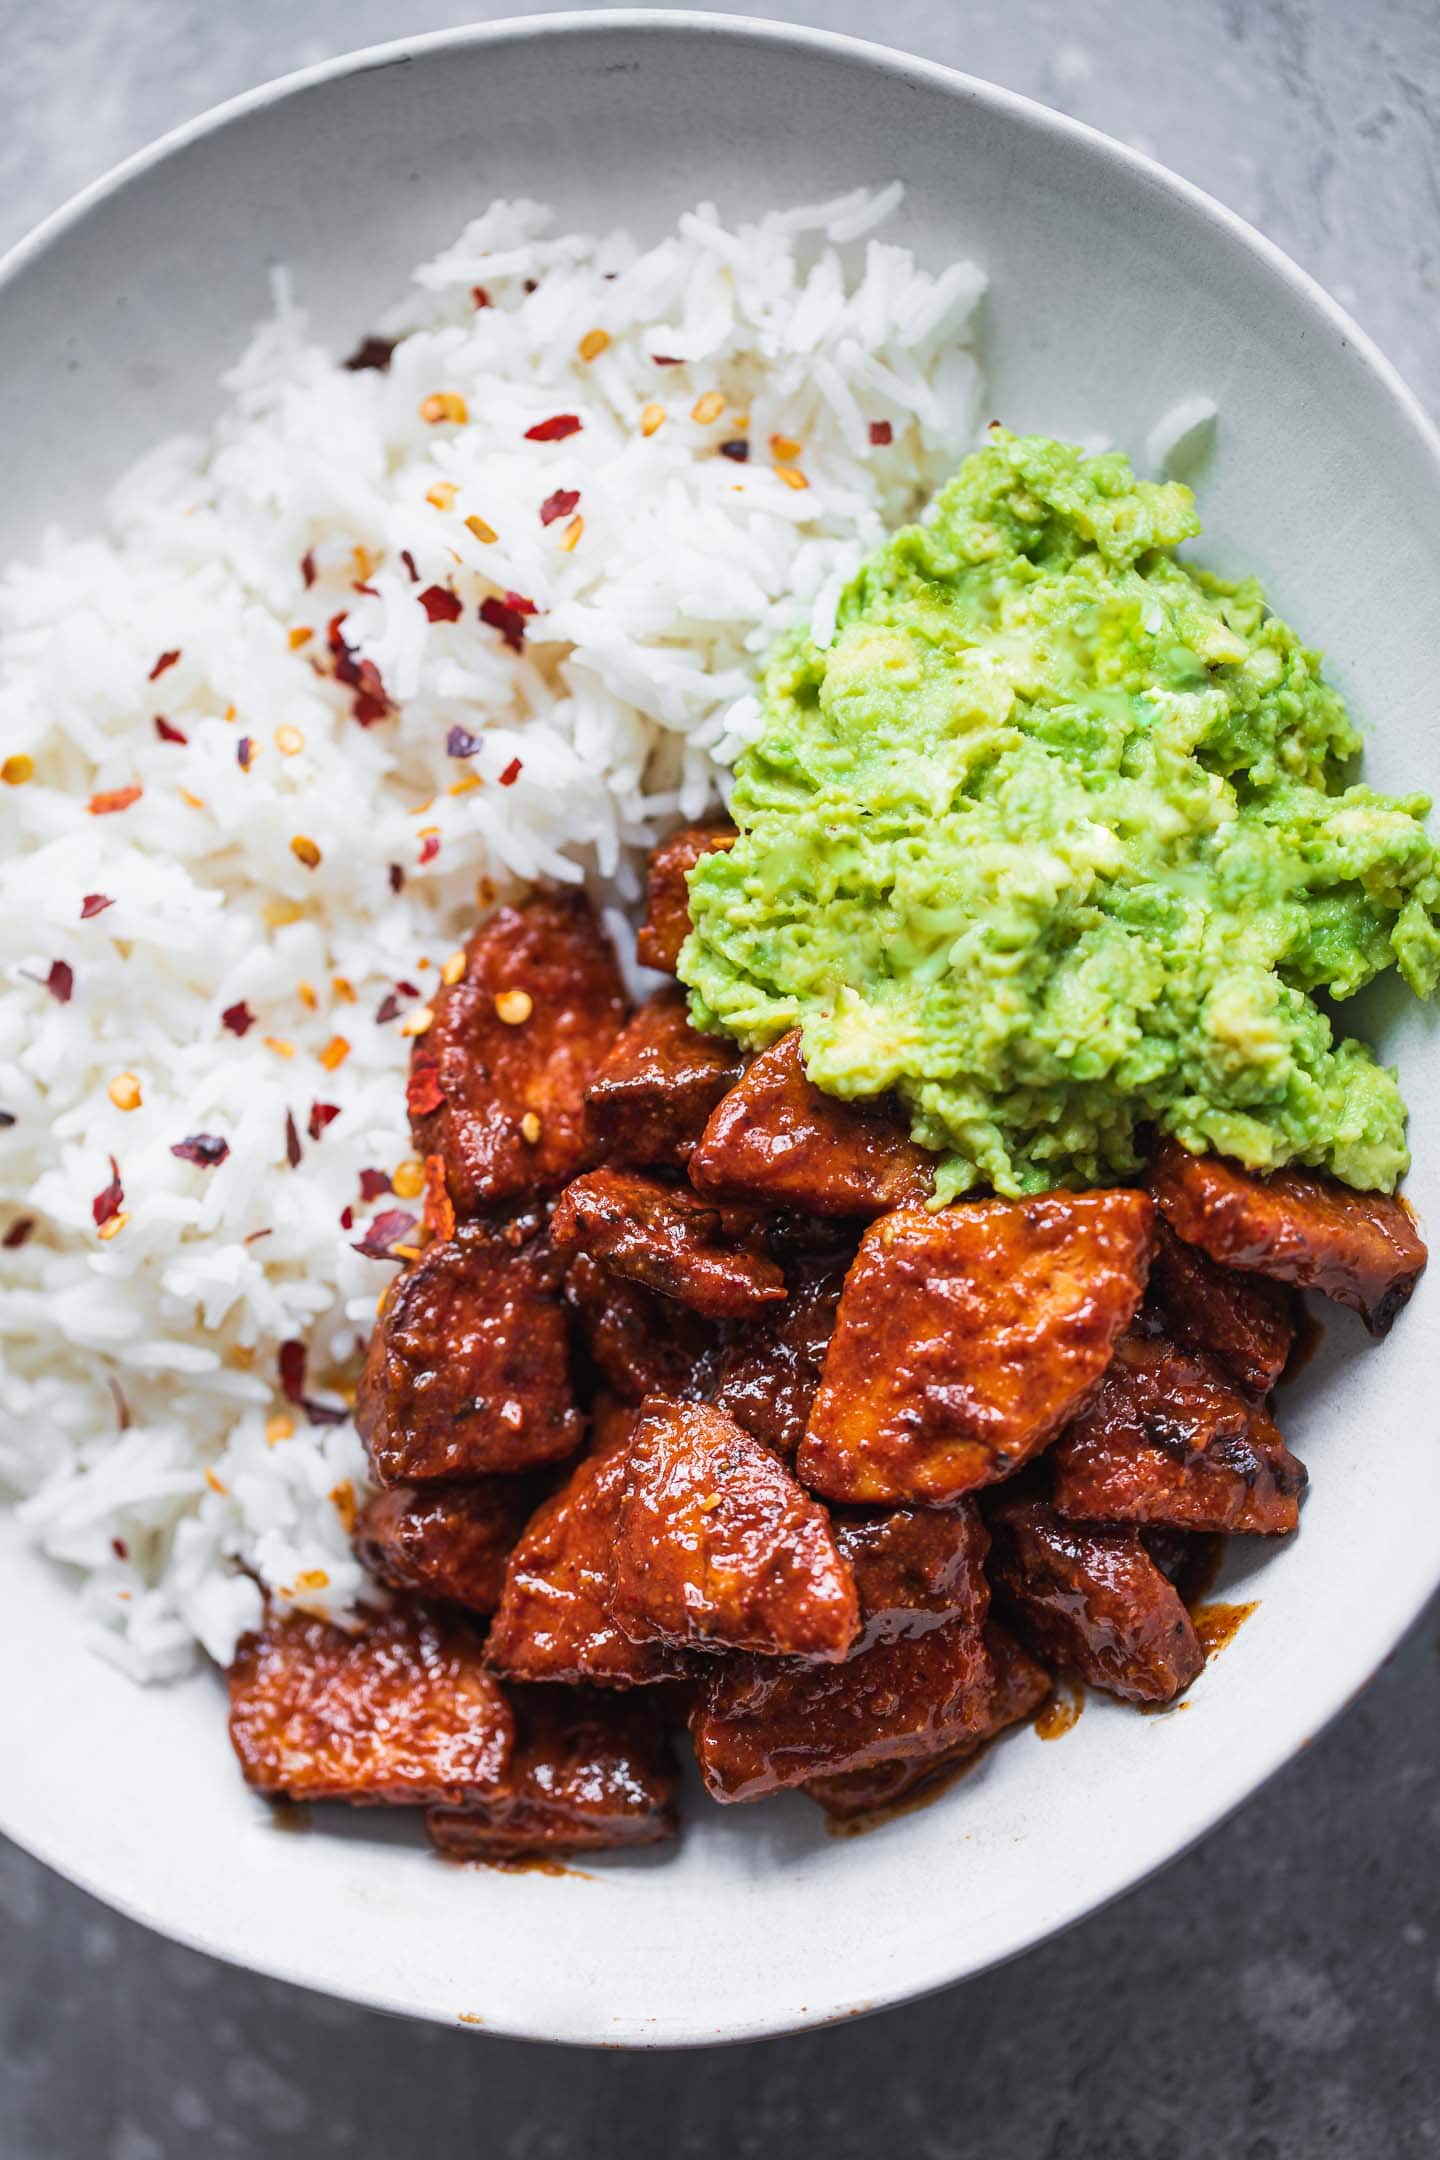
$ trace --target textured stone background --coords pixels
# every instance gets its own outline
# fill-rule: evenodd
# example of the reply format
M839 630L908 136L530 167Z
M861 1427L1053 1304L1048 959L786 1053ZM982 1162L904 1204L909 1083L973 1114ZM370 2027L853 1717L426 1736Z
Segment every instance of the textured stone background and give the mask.
M1434 1607L1351 1713L1202 1849L1107 1913L1008 1969L918 2007L800 2039L668 2058L570 2054L389 2021L230 1970L150 1937L0 1845L0 2160L209 2160L213 2156L472 2155L492 2160L735 2160L777 2152L820 2160L1425 2160L1440 2150L1440 1612ZM1434 409L1440 409L1440 7L1432 0L985 0L816 0L775 13L886 39L1028 92L1151 151L1260 225L1351 307ZM502 10L396 0L136 0L0 0L0 247L121 155L227 95L329 53Z

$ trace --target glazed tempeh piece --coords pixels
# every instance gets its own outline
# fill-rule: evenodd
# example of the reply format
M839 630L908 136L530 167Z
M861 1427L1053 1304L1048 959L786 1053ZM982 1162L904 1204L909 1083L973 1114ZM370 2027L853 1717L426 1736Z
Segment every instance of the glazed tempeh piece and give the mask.
M635 1642L660 1641L699 1650L735 1649L776 1656L832 1661L845 1655L860 1629L854 1575L839 1553L825 1510L804 1492L774 1455L717 1408L653 1398L642 1407L633 1435L615 1530L611 1608L621 1629Z
M501 1783L510 1758L513 1720L499 1686L485 1669L480 1641L459 1623L417 1603L404 1603L353 1634L315 1618L268 1616L260 1630L244 1637L228 1673L231 1739L247 1782L263 1792L300 1801L343 1800L358 1804L461 1804L490 1795Z
M438 1852L457 1860L494 1860L645 1845L673 1836L678 1827L675 1797L677 1778L665 1729L647 1700L599 1695L591 1690L512 1689L516 1736L509 1771L497 1796L462 1809L430 1809L425 1823Z
M1403 1201L1398 1196L1355 1191L1319 1173L1291 1168L1260 1176L1223 1157L1192 1155L1173 1141L1164 1143L1152 1167L1149 1186L1173 1231L1224 1265L1315 1290L1359 1312L1372 1335L1383 1336L1409 1298L1428 1259L1428 1251Z
M435 995L433 1024L415 1042L408 1092L416 1150L442 1158L446 1188L456 1216L464 1219L499 1205L556 1191L592 1159L584 1095L625 1021L627 1006L616 957L602 927L582 895L540 895L490 917L466 946L466 973Z
M692 1737L708 1792L721 1803L752 1802L782 1789L859 1770L902 1756L937 1756L978 1737L986 1725L994 1678L981 1630L953 1622L917 1636L884 1641L842 1665L802 1667L748 1656L719 1664L692 1717Z
M995 1682L983 1630L989 1594L981 1568L987 1538L972 1508L966 1505L944 1515L899 1510L887 1526L877 1517L837 1521L837 1543L853 1565L862 1613L860 1646L840 1665L812 1666L737 1656L717 1666L692 1714L691 1730L706 1787L721 1802L752 1801L786 1787L858 1771L900 1757L936 1757L979 1738L989 1718Z
M1152 1205L1143 1193L1117 1190L1024 1200L966 1202L937 1213L901 1209L870 1228L847 1278L822 1382L796 1464L803 1483L834 1501L941 1503L1010 1475L1045 1445L1081 1407L1109 1364L1115 1341L1132 1318L1145 1288L1152 1234Z
M684 828L672 834L652 851L649 864L646 913L637 936L637 957L642 965L674 975L681 949L692 928L688 888L688 874L707 853L728 849L737 837L734 827L727 823Z
M759 1055L715 1109L689 1162L695 1189L722 1199L757 1202L824 1216L876 1216L900 1206L923 1202L932 1190L934 1157L910 1141L894 1104L849 1103L821 1093L804 1075L799 1032L793 1032Z
M488 1477L471 1482L416 1488L401 1486L373 1495L358 1518L353 1542L357 1556L375 1578L393 1588L421 1591L483 1613L493 1612L500 1598L508 1555L541 1496L544 1482L524 1477Z
M973 1501L964 1501L944 1511L915 1508L835 1510L832 1516L838 1548L853 1570L863 1609L863 1627L854 1652L904 1636L915 1636L953 1620L979 1628L988 1617L989 1591L984 1566L991 1540Z
M933 1781L947 1776L1008 1728L1031 1716L1051 1693L1051 1676L1003 1629L993 1623L984 1631L994 1679L984 1728L976 1736L935 1757L912 1756L879 1763L872 1768L809 1781L803 1789L836 1820L849 1820L918 1795Z
M611 1273L586 1251L573 1255L565 1276L565 1298L575 1315L585 1351L604 1382L628 1403L637 1404L651 1393L678 1399L699 1399L710 1392L722 1342L716 1326L677 1302Z
M1052 1448L1054 1504L1062 1515L1082 1521L1162 1525L1183 1530L1281 1535L1295 1530L1306 1473L1264 1411L1227 1385L1208 1362L1184 1354L1163 1338L1133 1334L1121 1340L1112 1364L1091 1402Z
M1266 1396L1280 1382L1294 1345L1298 1325L1297 1296L1289 1286L1219 1265L1202 1250L1176 1236L1162 1216L1156 1221L1156 1246L1150 1276L1150 1297L1163 1319L1165 1330L1179 1346L1214 1358L1240 1390L1257 1399Z
M752 1211L719 1208L685 1188L633 1173L603 1170L587 1174L568 1186L557 1204L550 1229L555 1244L564 1253L587 1252L608 1271L714 1319L745 1317L787 1297L785 1278L779 1266L760 1249L760 1222Z
M1070 1523L1042 1500L1004 1499L991 1512L993 1542L989 1570L999 1613L1027 1647L1045 1662L1074 1671L1099 1688L1141 1702L1168 1702L1188 1686L1202 1668L1205 1658L1189 1615L1176 1590L1150 1557L1136 1528Z
M851 1250L849 1246L820 1253L799 1255L784 1262L789 1295L786 1302L734 1329L719 1358L713 1382L714 1400L742 1426L787 1462L793 1460L805 1432L833 1334Z
M623 1029L587 1090L587 1112L597 1157L619 1167L686 1166L715 1106L740 1078L744 1062L734 1046L718 1037L702 1035L690 1025L684 992L668 987L641 1007Z
M524 1469L570 1455L580 1443L584 1428L571 1391L564 1306L558 1295L560 1272L540 1215L525 1215L507 1222L463 1224L451 1239L431 1246L395 1280L373 1334L356 1407L356 1420L379 1484L419 1483Z

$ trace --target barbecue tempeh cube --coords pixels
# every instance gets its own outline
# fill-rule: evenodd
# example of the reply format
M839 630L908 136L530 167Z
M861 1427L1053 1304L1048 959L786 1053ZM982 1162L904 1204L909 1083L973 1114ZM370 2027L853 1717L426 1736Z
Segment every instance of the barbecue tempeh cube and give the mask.
M1383 1336L1412 1293L1429 1253L1404 1203L1398 1196L1355 1191L1318 1172L1288 1167L1263 1176L1219 1156L1196 1156L1169 1140L1159 1150L1150 1173L1150 1185L1160 1209L1176 1233L1220 1263L1318 1291L1360 1313L1372 1335Z
M715 1319L744 1317L786 1298L786 1283L780 1267L759 1248L761 1225L751 1210L722 1209L686 1189L635 1173L599 1170L576 1179L559 1198L550 1230L558 1251L587 1251L609 1271Z
M720 1198L761 1203L826 1216L876 1216L896 1207L925 1201L932 1190L934 1157L910 1141L895 1105L842 1101L822 1093L807 1080L801 1060L799 1032L792 1032L758 1056L715 1109L690 1160L690 1176L697 1190Z
M767 1655L832 1660L843 1657L859 1632L859 1611L853 1574L841 1557L825 1510L802 1490L779 1461L720 1409L653 1398L642 1406L632 1439L615 1531L611 1602L615 1619L633 1642L661 1641L693 1649L735 1649Z
M247 1782L263 1792L300 1801L343 1800L358 1804L461 1804L490 1795L500 1784L509 1763L513 1734L512 1716L496 1680L485 1670L481 1642L460 1621L407 1601L353 1634L313 1617L268 1615L259 1631L244 1636L228 1673L231 1739Z
M1122 1339L1110 1368L1088 1407L1053 1446L1054 1504L1061 1514L1082 1521L1161 1525L1192 1531L1285 1534L1295 1529L1306 1473L1263 1410L1228 1386L1209 1362L1186 1355L1163 1337L1134 1334Z
M720 1038L704 1035L690 1025L684 992L667 987L641 1007L623 1029L587 1090L587 1113L596 1156L616 1166L686 1165L714 1107L741 1076L743 1061L736 1047Z
M461 1220L505 1203L553 1193L592 1160L584 1094L625 1021L627 1006L616 956L601 925L582 895L541 895L492 916L468 942L466 975L435 994L433 1025L415 1041L408 1092L416 1150L442 1158L449 1200Z
M720 823L677 830L652 851L649 864L646 913L637 937L637 957L642 965L674 975L680 951L692 927L689 904L688 875L707 853L728 849L737 837L733 825Z
M1294 1344L1298 1321L1298 1300L1289 1286L1219 1265L1198 1247L1184 1243L1159 1216L1149 1287L1150 1299L1162 1315L1166 1331L1180 1346L1215 1358L1240 1390L1257 1399L1268 1395L1282 1377Z
M784 1263L789 1295L786 1302L733 1330L721 1353L713 1379L713 1399L741 1425L786 1461L792 1461L805 1432L835 1326L840 1297L853 1248L849 1243L821 1253L796 1255Z
M945 1503L962 1493L1005 1478L1042 1448L1080 1408L1101 1376L1144 1291L1152 1233L1152 1204L1138 1191L1114 1190L1022 1200L964 1202L938 1213L901 1209L869 1228L848 1276L819 1392L797 1460L797 1474L811 1489L834 1501Z
M499 1601L508 1555L542 1495L541 1481L526 1477L490 1477L469 1482L416 1488L401 1486L374 1494L359 1515L353 1541L358 1558L377 1579L394 1588L422 1591L483 1613L492 1613Z
M589 1690L518 1688L509 1691L516 1720L515 1746L504 1786L494 1798L463 1809L437 1808L427 1811L426 1826L439 1853L457 1860L495 1860L651 1844L674 1835L678 1825L675 1798L677 1778L664 1726L647 1699L604 1696Z
M709 1394L721 1345L717 1326L672 1300L612 1274L588 1252L573 1255L565 1276L565 1298L576 1316L584 1347L599 1376L627 1403L636 1404L652 1393L679 1399L697 1399Z
M373 1334L356 1407L356 1420L379 1484L419 1483L521 1469L563 1458L578 1447L584 1429L570 1389L565 1310L558 1293L560 1271L540 1217L526 1215L507 1222L462 1224L451 1239L431 1246L396 1279Z
M928 1786L968 1762L999 1733L1031 1716L1052 1692L1051 1676L1007 1632L993 1623L984 1631L994 1677L985 1725L980 1733L935 1757L913 1756L881 1762L872 1768L809 1781L804 1790L835 1820L845 1821L917 1796Z
M1127 1699L1167 1703L1190 1684L1204 1664L1204 1655L1188 1613L1178 1593L1147 1552L1137 1528L1071 1523L1043 1501L1006 1497L990 1511L993 1540L989 1570L999 1614L1030 1650L1044 1661L1079 1673L1092 1684Z

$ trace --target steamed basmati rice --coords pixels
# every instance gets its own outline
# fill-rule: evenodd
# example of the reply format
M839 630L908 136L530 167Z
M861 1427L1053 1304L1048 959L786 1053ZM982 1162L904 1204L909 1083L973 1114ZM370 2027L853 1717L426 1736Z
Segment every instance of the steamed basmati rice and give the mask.
M894 187L728 230L705 204L645 251L624 235L557 235L538 204L497 203L431 264L383 332L397 340L387 372L345 368L313 342L287 289L234 372L212 437L165 442L130 472L89 535L53 535L0 586L0 1112L0 1469L42 1549L83 1572L83 1605L100 1647L140 1677L183 1671L199 1645L223 1660L269 1590L300 1608L343 1616L363 1581L346 1535L365 1469L345 1408L390 1263L354 1250L377 1211L406 1207L361 1171L413 1183L404 1107L405 1026L478 911L519 880L580 879L617 911L635 897L641 851L670 824L703 811L757 720L753 667L777 629L807 615L823 639L851 570L946 475L975 433L979 377L965 340L984 279L965 261L931 275L872 233L899 201ZM280 1387L280 1345L307 1346L309 1413ZM172 1152L197 1133L227 1142L225 1160L207 1169Z

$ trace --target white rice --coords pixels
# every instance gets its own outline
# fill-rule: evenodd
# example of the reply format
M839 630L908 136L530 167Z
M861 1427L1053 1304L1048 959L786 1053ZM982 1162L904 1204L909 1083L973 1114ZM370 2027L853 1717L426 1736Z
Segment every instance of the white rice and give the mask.
M644 252L624 234L555 236L540 205L497 203L431 264L384 330L399 338L388 373L346 371L312 340L287 290L230 377L213 436L165 442L130 473L87 535L53 534L0 584L0 760L24 777L0 792L0 1129L0 1236L31 1219L28 1241L0 1250L0 1476L44 1551L79 1570L96 1644L139 1677L183 1671L198 1644L222 1661L260 1609L258 1581L299 1607L343 1616L362 1579L348 1548L346 1504L363 1490L363 1454L350 1424L312 1427L278 1390L278 1345L304 1341L313 1395L342 1405L392 1265L352 1249L379 1201L360 1203L361 1168L393 1170L410 1156L402 1086L410 1042L376 1011L400 981L403 1016L497 888L539 876L579 880L615 907L634 897L641 850L671 822L701 812L758 719L753 668L777 629L806 615L828 637L840 588L859 560L942 479L974 437L980 377L965 340L984 278L966 261L932 275L871 234L899 201L897 187L726 229L706 204ZM345 640L377 669L396 711L366 728L329 668L324 625L343 608ZM536 605L520 653L477 616L480 600L510 591ZM92 1211L115 1157L124 1188L123 1227L102 1241ZM195 1132L226 1139L226 1161L201 1170L170 1151ZM464 617L431 625L416 595L450 584ZM441 392L464 399L465 423L426 423L421 403ZM525 430L560 412L584 422L568 439L537 444ZM92 796L138 785L144 794L122 812L90 814ZM122 1111L106 1092L121 1073L139 1080L141 1106ZM557 490L580 491L577 509L542 524L539 508ZM74 971L68 1003L43 986L57 960ZM306 1129L315 1101L340 1107L318 1142ZM242 1038L220 1020L242 1001L256 1017ZM446 754L455 727L480 740L463 762ZM587 362L577 346L594 329L610 342ZM724 394L721 418L694 415L710 391ZM751 461L716 454L744 432ZM336 1036L351 1047L333 1069L321 1057ZM321 851L311 869L291 849L298 837ZM287 1164L287 1110L304 1153ZM89 894L114 904L81 921ZM156 714L188 739L160 740Z

